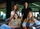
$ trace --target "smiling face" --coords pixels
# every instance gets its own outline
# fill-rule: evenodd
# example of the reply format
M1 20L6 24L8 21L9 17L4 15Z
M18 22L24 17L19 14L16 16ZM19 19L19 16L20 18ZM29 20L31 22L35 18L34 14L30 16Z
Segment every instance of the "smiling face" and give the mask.
M34 23L35 22L34 19L32 11L29 11L28 14L26 21L26 22L30 21L30 23Z
M28 16L30 19L32 17L32 13L29 13Z
M32 12L29 12L28 17L29 18L33 17L32 16Z
M14 14L14 18L18 18L18 15L16 14Z
M13 8L14 8L15 11L17 8L17 6L15 4Z

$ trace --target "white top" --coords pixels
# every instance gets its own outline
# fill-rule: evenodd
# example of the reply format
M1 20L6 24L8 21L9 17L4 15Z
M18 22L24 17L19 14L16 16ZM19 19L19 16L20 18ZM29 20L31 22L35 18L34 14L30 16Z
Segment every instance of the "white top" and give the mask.
M11 11L11 17L13 17L14 13L15 13L15 11ZM16 12L18 14L19 16L19 11Z
M21 16L22 18L22 13L21 15L20 11L18 11L16 12L20 18ZM13 16L15 12L15 11L11 11L11 17L13 17Z

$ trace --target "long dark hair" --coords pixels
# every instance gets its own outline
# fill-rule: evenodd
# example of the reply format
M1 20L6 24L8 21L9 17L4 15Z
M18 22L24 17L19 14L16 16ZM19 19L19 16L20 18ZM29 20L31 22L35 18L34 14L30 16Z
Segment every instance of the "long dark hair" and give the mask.
M24 2L24 4L25 6L25 3L30 4L27 2ZM27 8L30 6L28 4L28 7ZM25 8L25 7L24 5L24 10Z
M15 14L17 14L18 18L19 18L18 14L16 13L12 16L14 17L11 17L15 19L14 15L15 17Z

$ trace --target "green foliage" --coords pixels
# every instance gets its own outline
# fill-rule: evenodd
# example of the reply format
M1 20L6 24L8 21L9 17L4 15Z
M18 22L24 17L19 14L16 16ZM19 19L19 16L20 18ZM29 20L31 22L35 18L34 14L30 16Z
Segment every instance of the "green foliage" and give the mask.
M0 11L4 11L2 12L6 13L6 8L2 8L4 9L0 9Z

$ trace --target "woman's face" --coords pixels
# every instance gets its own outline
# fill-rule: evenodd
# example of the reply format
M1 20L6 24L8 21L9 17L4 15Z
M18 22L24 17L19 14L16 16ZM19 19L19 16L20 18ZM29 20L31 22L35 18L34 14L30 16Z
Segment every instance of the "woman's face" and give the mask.
M26 1L25 3L25 7L28 7L28 3Z
M18 18L18 15L16 14L14 14L14 18Z
M30 19L32 17L32 13L29 13L28 16Z
M17 8L16 4L14 7L14 10L18 9Z

